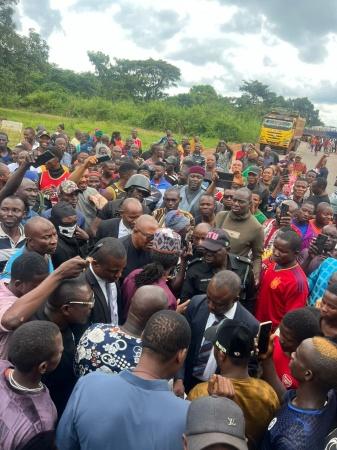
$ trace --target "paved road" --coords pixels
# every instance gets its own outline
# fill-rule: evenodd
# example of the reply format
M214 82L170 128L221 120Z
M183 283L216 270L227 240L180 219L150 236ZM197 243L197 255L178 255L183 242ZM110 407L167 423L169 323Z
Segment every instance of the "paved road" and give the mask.
M297 153L301 154L303 158L303 162L306 164L308 169L314 168L316 164L322 155L322 152L319 152L316 157L314 153L310 151L310 147L306 142L302 142L297 151ZM328 192L329 194L335 190L334 184L337 176L337 154L333 153L329 155L327 166L329 171L328 182Z

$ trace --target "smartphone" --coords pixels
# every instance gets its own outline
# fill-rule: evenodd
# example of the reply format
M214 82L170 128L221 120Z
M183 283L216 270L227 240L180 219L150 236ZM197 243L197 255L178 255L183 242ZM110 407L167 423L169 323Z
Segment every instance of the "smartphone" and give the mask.
M259 354L263 354L267 353L269 344L269 340L272 328L272 324L271 320L266 322L260 323L259 330L257 337L257 345L259 352Z
M317 248L320 255L323 253L324 249L324 247L329 237L323 234L319 234L316 239L316 240L315 244Z
M37 157L35 161L32 165L33 167L37 168L43 165L48 161L56 157L55 156L50 150L46 150L44 153Z
M225 173L220 171L217 171L219 178L216 183L216 187L222 188L225 189L230 189L232 185L234 177L234 174Z
M280 212L281 210L280 215L281 217L285 217L288 216L289 209L289 205L287 204L282 203L280 207Z
M101 155L103 156L98 156L97 158L97 162L100 163L107 162L105 161L110 161L111 159L112 158L108 155Z
M285 167L282 172L282 176L287 177L285 176L289 176L289 171L288 167Z

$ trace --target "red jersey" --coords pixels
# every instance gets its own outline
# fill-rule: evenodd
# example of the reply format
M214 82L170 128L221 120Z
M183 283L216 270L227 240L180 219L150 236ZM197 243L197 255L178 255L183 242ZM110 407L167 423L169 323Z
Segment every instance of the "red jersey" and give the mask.
M303 307L306 305L308 294L308 285L306 276L301 267L296 263L293 267L284 269L279 267L275 262L269 259L263 261L260 288L257 296L255 317L261 322L272 321L274 330L276 329L284 316L289 311Z
M141 149L142 147L142 143L141 139L137 138L135 139L133 139L134 144L139 148L137 149Z
M283 351L280 344L279 337L275 335L274 341L274 345L273 358L275 369L279 378L286 389L296 389L298 386L298 381L292 376L291 371L289 366L290 358Z
M39 189L42 190L46 189L51 187L56 188L65 180L69 178L70 176L69 169L64 166L62 166L64 170L64 172L60 177L56 178L51 177L48 171L46 170L41 173L39 184Z

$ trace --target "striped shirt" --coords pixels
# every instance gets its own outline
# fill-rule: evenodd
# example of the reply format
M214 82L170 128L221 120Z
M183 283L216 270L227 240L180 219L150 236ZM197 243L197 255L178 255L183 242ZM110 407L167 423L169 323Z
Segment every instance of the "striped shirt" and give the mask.
M6 264L9 259L16 250L17 248L21 248L25 243L25 239L24 230L23 226L20 223L19 228L20 236L18 241L15 243L10 236L7 235L0 223L0 271L2 271Z

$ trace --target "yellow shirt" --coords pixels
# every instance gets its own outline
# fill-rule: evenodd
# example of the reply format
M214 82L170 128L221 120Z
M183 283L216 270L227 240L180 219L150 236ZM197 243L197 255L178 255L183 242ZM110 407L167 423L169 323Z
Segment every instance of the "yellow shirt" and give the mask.
M263 380L249 377L244 379L230 379L233 384L235 392L235 396L233 400L240 406L244 414L246 425L246 435L250 443L259 443L267 427L280 405L277 395L271 386ZM208 382L204 382L195 386L190 392L188 396L188 400L194 400L200 397L208 396Z

